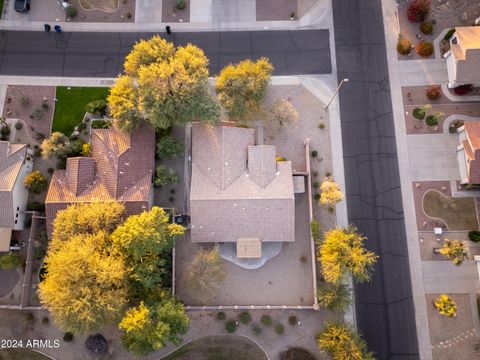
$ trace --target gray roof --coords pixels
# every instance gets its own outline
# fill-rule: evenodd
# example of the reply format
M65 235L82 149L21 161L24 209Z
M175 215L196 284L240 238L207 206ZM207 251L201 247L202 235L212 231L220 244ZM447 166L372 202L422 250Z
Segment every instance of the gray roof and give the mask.
M0 227L13 228L15 219L14 218L14 214L12 192L14 186L20 173L22 166L25 162L27 147L23 144L11 144L6 141L0 141Z
M192 242L233 242L240 238L259 238L263 241L294 241L295 205L291 162L277 162L275 147L266 145L254 145L254 130L227 126L217 127L195 123L192 126L192 169L190 203L190 211L192 227Z

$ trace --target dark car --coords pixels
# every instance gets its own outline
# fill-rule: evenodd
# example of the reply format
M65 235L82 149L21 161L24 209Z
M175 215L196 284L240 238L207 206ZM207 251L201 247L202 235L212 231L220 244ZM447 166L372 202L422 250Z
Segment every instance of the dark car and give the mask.
M30 0L15 0L15 2L14 7L15 11L22 13L27 13L30 9Z

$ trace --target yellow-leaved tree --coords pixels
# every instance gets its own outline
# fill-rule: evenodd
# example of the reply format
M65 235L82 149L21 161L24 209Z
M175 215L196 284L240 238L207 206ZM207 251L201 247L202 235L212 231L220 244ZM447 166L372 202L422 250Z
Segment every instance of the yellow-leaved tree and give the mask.
M341 192L339 184L335 183L331 178L327 178L322 181L320 188L321 193L320 198L320 203L324 205L332 205L342 200L343 198L343 193Z
M208 74L208 59L200 48L190 44L176 49L173 45L155 34L150 40L142 40L135 44L124 64L125 74L119 76L107 99L111 115L121 129L129 131L133 129L144 119L148 120L156 129L166 129L174 125L181 125L194 120L215 123L219 117L219 108L209 91Z
M348 228L336 228L325 232L323 241L321 242L318 253L318 261L320 261L323 275L326 281L332 283L340 283L347 274L351 274L359 282L367 281L371 278L371 273L378 257L374 252L367 250L364 246L365 237L358 233L355 227L351 226Z
M238 120L249 120L254 118L261 110L261 103L266 94L271 75L273 71L273 67L267 58L263 57L255 62L251 60L244 60L235 65L231 64L222 69L215 82L215 88L222 106L224 107L231 119Z

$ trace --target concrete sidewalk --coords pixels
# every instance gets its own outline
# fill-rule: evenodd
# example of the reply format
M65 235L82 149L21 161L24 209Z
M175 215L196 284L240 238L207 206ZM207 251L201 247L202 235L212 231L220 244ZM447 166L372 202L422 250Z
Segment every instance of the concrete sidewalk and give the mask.
M465 261L459 266L454 265L451 261L422 261L422 268L426 294L427 293L446 293L450 294L455 293L480 293L480 288L477 267L475 261Z

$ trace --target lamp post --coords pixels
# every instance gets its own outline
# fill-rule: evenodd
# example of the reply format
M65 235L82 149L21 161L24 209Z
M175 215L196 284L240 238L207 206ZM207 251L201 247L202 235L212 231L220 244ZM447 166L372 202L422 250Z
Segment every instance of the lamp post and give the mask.
M342 79L342 80L333 94L331 98L327 104L323 106L325 110L328 109L328 108L330 104L333 100L343 84L344 83L349 81L349 79L347 78Z

